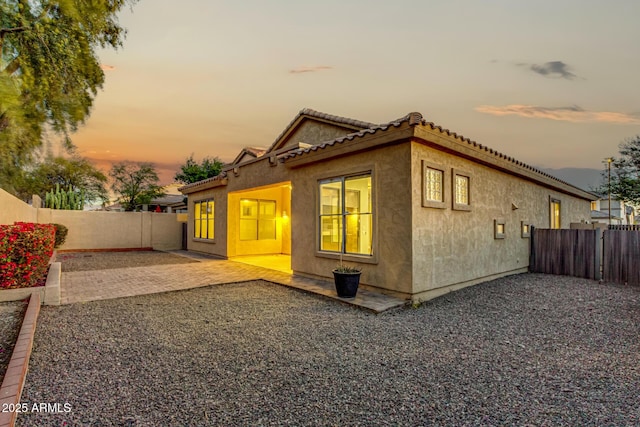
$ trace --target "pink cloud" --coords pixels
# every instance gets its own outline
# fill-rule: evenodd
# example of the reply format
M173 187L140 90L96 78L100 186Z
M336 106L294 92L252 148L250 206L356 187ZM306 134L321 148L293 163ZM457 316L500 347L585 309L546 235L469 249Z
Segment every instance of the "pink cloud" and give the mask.
M530 118L537 118L578 123L595 122L625 124L640 124L640 116L635 114L630 114L604 111L600 112L596 111L587 111L578 106L562 107L546 107L514 104L505 106L495 106L483 105L475 108L476 111L497 116L513 115Z
M103 64L101 64L100 67L103 71L112 71L116 69L116 67L111 65Z
M294 74L302 73L315 72L323 70L328 70L334 68L332 66L320 65L318 66L306 66L300 67L293 69L290 70L289 73Z

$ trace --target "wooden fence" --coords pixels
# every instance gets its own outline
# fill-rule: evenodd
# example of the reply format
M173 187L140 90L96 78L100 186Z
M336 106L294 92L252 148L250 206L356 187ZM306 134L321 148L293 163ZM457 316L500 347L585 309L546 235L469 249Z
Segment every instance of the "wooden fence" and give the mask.
M530 271L544 273L566 275L626 284L640 285L640 230L623 230L611 229L607 230L595 229L590 230L578 229L541 229L533 228L531 234Z
M574 276L600 280L600 242L601 230L557 229L541 229L533 228L531 235L530 271L534 272Z
M604 232L603 245L603 280L619 283L640 285L640 231L611 229Z

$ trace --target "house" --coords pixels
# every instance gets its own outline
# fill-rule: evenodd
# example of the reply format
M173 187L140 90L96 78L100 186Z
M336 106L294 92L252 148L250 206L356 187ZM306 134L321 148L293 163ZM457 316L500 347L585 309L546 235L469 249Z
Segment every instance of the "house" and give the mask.
M615 198L611 198L611 217L609 214L609 198L604 198L591 202L591 222L602 222L615 225L630 225L635 224L635 208L626 202Z
M589 221L591 204L595 196L512 158L425 120L420 113L412 113L388 123L375 124L302 109L262 155L253 157L241 156L218 176L181 187L180 191L188 196L188 249L231 259L245 255L285 254L290 257L290 266L294 273L314 277L330 278L334 267L341 261L362 267L361 284L370 289L413 300L425 300L453 290L506 275L528 271L530 227L569 228L570 223Z

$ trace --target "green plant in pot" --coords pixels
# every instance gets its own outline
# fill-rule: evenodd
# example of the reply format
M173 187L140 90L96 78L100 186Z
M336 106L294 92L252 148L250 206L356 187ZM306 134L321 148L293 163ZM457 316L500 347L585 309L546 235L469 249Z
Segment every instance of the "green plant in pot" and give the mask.
M343 264L341 256L339 265L333 270L334 280L335 285L338 296L342 298L355 298L359 284L361 272L361 268L350 266Z

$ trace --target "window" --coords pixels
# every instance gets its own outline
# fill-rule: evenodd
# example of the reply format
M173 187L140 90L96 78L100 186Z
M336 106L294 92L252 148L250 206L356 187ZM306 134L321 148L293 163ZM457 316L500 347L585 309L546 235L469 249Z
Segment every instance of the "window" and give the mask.
M521 237L524 238L529 238L531 234L531 226L529 222L530 221L525 220L523 221L521 221Z
M206 200L195 202L194 207L194 238L199 239L207 239L211 240L214 239L214 199Z
M505 224L506 224L504 219L495 219L494 222L494 239L505 239Z
M366 174L319 181L319 250L349 254L372 255L372 235L373 225L371 179L371 173Z
M240 232L239 234L240 240L263 240L276 239L276 202L271 200L245 199L241 199L240 204Z
M551 198L550 201L550 228L555 229L561 229L561 204L560 200L555 199Z
M596 201L591 201L591 210L593 211L598 210L598 202Z
M458 210L463 210L467 211L471 210L471 175L454 169L452 174L453 178L453 209Z
M423 161L422 163L423 177L423 194L422 207L440 208L442 209L446 208L445 199L447 192L447 184L445 178L445 169L436 165Z

